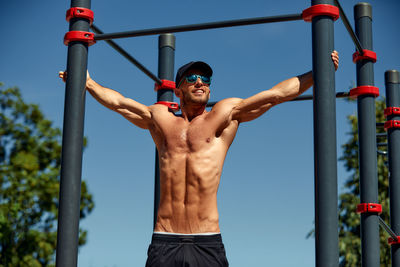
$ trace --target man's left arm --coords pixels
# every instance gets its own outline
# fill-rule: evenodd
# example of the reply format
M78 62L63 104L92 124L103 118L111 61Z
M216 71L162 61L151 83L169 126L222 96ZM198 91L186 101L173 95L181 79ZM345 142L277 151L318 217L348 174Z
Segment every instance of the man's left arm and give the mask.
M306 73L286 80L279 83L270 89L259 93L246 99L241 100L232 110L232 120L236 120L242 122L250 121L259 117L272 107L276 105L293 99L300 95L313 85L312 71ZM338 54L335 50L331 55L334 66L336 71L339 61Z

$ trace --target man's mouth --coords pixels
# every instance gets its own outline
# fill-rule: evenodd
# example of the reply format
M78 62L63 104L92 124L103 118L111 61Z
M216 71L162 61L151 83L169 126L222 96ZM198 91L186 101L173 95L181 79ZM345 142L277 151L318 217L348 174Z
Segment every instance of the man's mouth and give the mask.
M195 89L197 90L192 91L195 95L199 94L199 95L204 93L204 90L200 89Z

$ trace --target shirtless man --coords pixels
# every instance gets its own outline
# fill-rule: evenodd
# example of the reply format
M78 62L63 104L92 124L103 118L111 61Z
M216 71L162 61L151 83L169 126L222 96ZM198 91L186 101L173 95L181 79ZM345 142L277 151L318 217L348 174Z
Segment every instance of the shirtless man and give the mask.
M312 86L313 81L311 72L288 79L267 90L245 99L229 98L219 101L208 113L206 106L210 96L210 88L212 69L205 62L191 62L181 67L177 73L175 94L180 99L181 115L176 115L169 111L168 107L160 104L147 106L125 97L113 90L103 87L87 76L86 88L93 97L106 107L119 113L135 125L149 131L159 152L160 175L160 201L157 219L151 243L148 250L147 267L168 267L179 266L202 267L228 266L219 226L219 216L217 206L217 193L225 157L238 129L240 123L256 119L272 107L278 104L295 98ZM331 56L336 70L338 66L338 55L335 50ZM63 71L58 75L65 80L66 76Z

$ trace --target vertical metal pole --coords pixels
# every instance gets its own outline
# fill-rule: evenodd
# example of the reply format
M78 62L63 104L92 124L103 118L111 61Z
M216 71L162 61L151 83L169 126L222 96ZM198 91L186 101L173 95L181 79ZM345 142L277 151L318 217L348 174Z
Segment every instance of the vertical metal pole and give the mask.
M377 153L376 142L376 127L375 104L375 97L372 95L361 95L357 97L358 111L359 152L360 188L360 203L378 203ZM380 267L379 223L378 214L374 213L361 213L361 241L362 263L362 267ZM356 33L364 49L372 50L372 8L370 4L366 3L358 3L354 8L355 27ZM374 86L374 80L373 63L369 60L362 60L357 63L357 86L368 85Z
M388 130L388 139L389 173L390 206L391 229L398 235L400 235L400 128L393 128ZM400 76L398 70L385 71L386 99L386 107L400 107ZM392 245L391 249L392 267L400 267L400 245ZM390 115L386 120L400 120L400 115Z
M337 207L338 203L337 194L337 162L336 139L336 111L334 66L331 59L331 54L334 49L334 35L333 18L326 16L316 16L312 21L313 74L314 82L313 92L314 96L314 137L315 177L315 225L316 267L337 267L339 262L338 229L338 218ZM323 4L333 5L333 0L312 0L312 5Z
M77 262L79 231L80 205L81 182L83 138L85 103L85 90L88 50L87 44L83 42L70 42L68 49L67 70L68 74L66 84L65 102L63 132L60 184L58 226L56 257L56 267L72 267L77 266ZM89 31L89 23L86 19L75 18L70 21L69 31ZM90 8L90 0L71 0L71 7L79 7Z
M172 34L163 34L159 36L159 47L158 70L158 78L163 79L174 81L174 70L175 48L175 36ZM159 163L158 152L156 149L155 164L155 179L154 202L154 213L153 228L155 227L160 199L160 176ZM174 93L172 90L159 90L157 93L157 101L167 101L172 102Z

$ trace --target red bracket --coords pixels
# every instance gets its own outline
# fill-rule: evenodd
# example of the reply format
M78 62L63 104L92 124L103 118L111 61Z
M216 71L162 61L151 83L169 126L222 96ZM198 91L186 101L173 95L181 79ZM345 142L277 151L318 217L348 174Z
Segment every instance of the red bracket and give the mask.
M361 95L373 95L376 97L380 96L379 95L379 88L374 86L359 86L350 90L350 96L351 98L355 98Z
M328 16L332 17L335 22L339 17L340 16L339 12L339 8L335 6L326 4L317 4L319 5L314 5L304 10L303 9L302 16L303 20L307 22L312 22L312 19L317 16Z
M168 80L162 79L164 80L161 80L162 83L160 84L156 83L154 89L156 91L163 89L173 90L176 89L176 85L175 82Z
M387 132L388 129L395 128L400 128L400 120L388 120L390 121L386 121L384 124L384 128Z
M363 52L362 56L357 50L353 55L353 62L356 63L361 60L369 60L373 62L374 64L377 60L377 56L376 53L370 50L364 49L363 48Z
M64 44L68 46L69 43L73 41L80 41L85 42L90 46L96 43L96 42L94 39L94 33L82 31L70 31L66 33L64 37Z
M397 242L394 238L390 237L389 236L388 241L389 245L396 245L400 244L400 236L397 236Z
M178 103L165 101L159 101L154 104L161 104L166 106L170 109L174 111L178 111L180 108Z
M357 205L357 213L378 213L378 214L382 213L382 207L380 204L372 203L361 203Z
M385 109L384 112L384 116L387 117L391 115L400 115L400 107L389 107Z
M73 7L69 9L68 8L66 15L66 19L68 22L73 18L82 18L86 19L90 21L90 25L92 25L94 18L94 12L91 10L87 8L77 7Z

